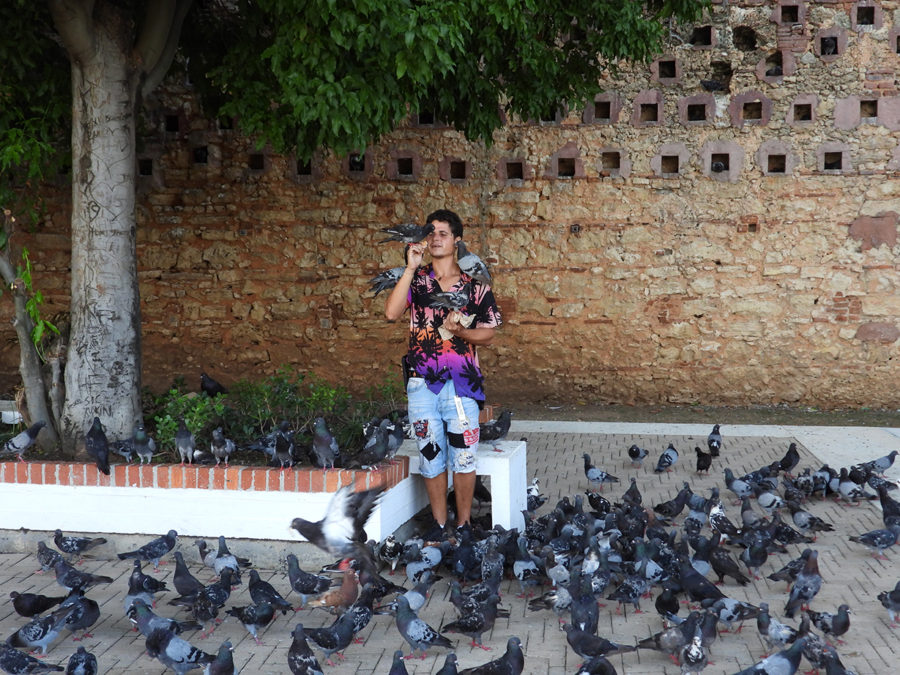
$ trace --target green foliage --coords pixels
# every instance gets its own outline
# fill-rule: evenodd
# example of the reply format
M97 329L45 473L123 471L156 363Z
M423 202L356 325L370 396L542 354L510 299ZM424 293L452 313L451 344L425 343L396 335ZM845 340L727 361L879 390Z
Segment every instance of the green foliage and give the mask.
M25 308L33 324L31 335L32 341L40 358L45 362L45 339L50 333L59 334L59 329L52 323L40 315L39 307L43 302L42 292L33 288L32 275L32 267L28 250L23 248L22 255L24 266L19 266L17 272L18 277L22 279L26 289L28 297L26 301Z
M193 392L181 393L176 386L153 402L156 412L153 417L155 424L155 439L160 450L174 449L174 437L178 427L178 420L183 417L187 427L194 435L197 446L208 445L211 432L221 421L225 413L225 402L222 396L211 398L206 395Z

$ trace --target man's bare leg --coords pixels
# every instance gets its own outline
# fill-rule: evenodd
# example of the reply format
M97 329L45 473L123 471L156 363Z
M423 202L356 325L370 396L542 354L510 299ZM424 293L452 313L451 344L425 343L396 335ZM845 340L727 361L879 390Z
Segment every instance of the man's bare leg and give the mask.
M466 523L470 523L471 513L476 480L476 472L473 471L465 473L454 473L454 488L456 497L457 517L457 527L461 526Z
M447 523L447 507L448 475L446 471L444 472L432 478L424 478L425 485L431 507L433 517L438 524L442 527Z

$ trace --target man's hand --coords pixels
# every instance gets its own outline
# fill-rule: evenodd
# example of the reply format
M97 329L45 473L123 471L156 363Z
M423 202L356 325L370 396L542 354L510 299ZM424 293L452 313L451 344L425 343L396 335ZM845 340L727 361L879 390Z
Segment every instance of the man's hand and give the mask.
M407 256L407 269L414 271L421 265L427 245L423 242L410 244Z

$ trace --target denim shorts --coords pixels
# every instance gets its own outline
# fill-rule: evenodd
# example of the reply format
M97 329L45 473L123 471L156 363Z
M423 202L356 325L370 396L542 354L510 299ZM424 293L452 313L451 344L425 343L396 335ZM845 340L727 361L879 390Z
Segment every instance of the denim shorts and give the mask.
M460 397L466 420L460 420L455 400L455 388L452 380L448 380L437 395L429 390L423 378L409 378L407 389L409 418L420 454L420 474L426 478L434 478L449 469L455 473L469 473L475 471L479 429L478 423L479 411L477 402L473 398Z

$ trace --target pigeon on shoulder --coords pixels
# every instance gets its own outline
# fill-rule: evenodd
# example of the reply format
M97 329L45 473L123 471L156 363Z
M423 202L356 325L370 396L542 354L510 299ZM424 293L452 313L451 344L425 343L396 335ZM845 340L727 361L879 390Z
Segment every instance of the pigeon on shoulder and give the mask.
M476 281L484 285L488 286L492 285L492 280L490 272L486 264L475 254L469 251L463 241L459 240L456 244L457 250L457 262L462 272L473 278Z

